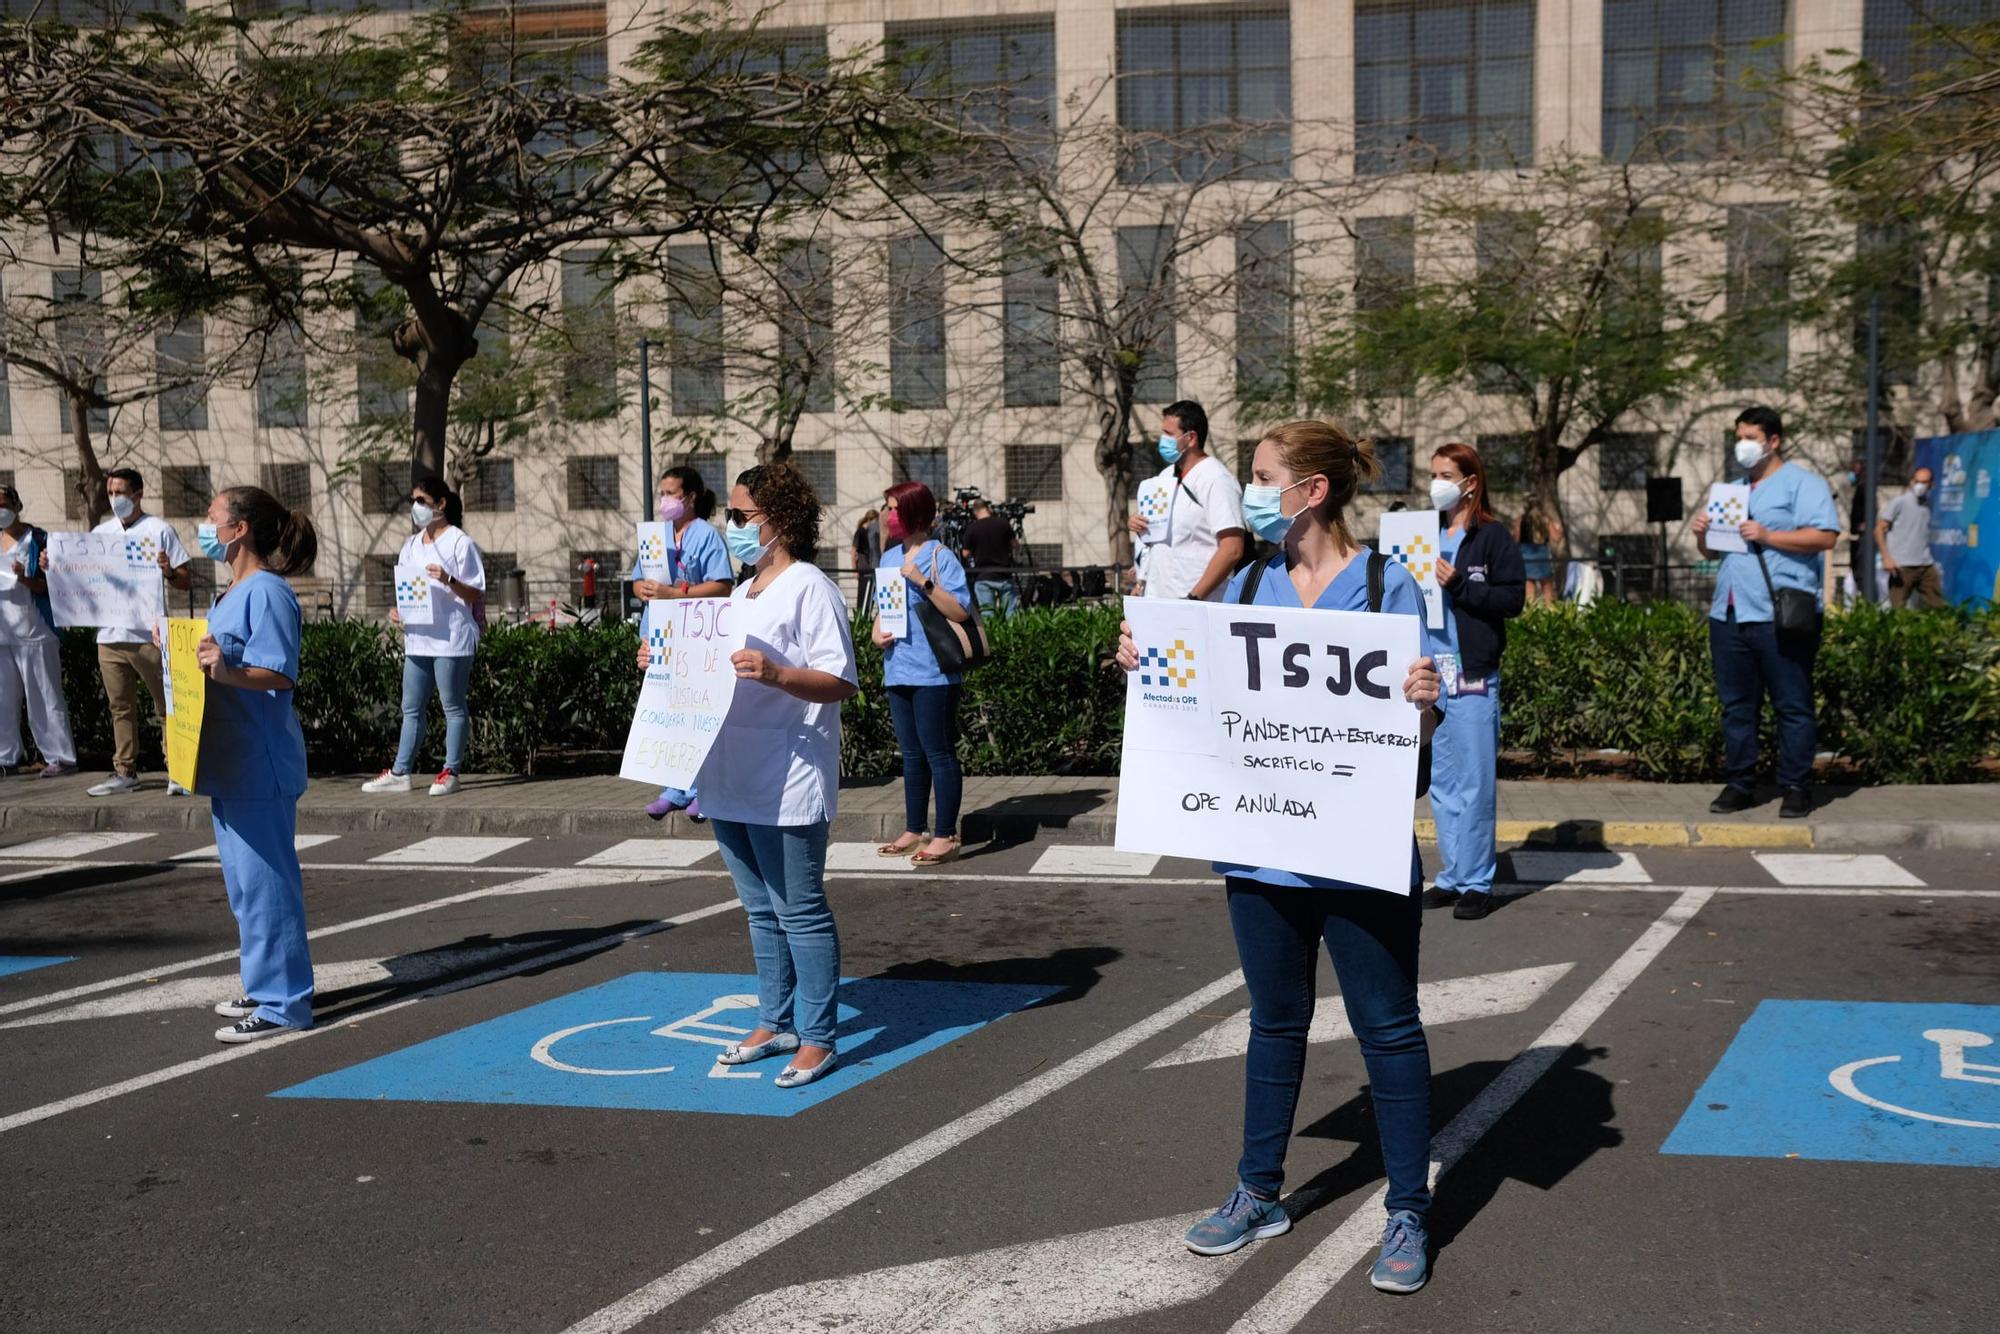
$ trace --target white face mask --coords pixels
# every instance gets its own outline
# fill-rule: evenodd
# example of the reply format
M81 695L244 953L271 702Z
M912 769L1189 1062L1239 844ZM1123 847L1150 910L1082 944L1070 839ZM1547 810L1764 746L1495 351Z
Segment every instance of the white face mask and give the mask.
M11 527L19 519L16 511L10 508L0 507L0 528Z
M128 495L122 494L111 495L109 499L111 511L121 521L131 517L136 507L134 502Z
M1918 481L1913 483L1910 488L1911 494L1921 500L1928 492L1931 485L1927 482ZM0 511L0 514L6 514L6 511Z
M1430 484L1429 491L1434 508L1441 512L1451 509L1463 499L1463 490L1459 483L1441 479L1433 479Z
M430 506L419 503L413 503L411 507L411 516L413 524L420 529L426 527L435 517L435 510Z
M1765 447L1762 442L1746 439L1739 439L1734 446L1733 457L1739 468L1748 471L1756 467L1765 456Z

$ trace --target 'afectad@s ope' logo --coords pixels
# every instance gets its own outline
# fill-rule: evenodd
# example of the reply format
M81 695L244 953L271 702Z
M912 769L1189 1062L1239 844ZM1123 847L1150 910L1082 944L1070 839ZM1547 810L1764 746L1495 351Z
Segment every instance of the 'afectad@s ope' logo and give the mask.
M1154 644L1145 648L1140 659L1138 670L1141 698L1145 703L1180 709L1197 708L1199 698L1196 689L1198 674L1197 653L1184 640L1178 638L1165 648Z

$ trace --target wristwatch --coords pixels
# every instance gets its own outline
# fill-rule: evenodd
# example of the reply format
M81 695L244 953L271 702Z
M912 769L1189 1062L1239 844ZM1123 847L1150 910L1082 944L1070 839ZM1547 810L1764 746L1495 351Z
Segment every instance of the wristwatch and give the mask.
M934 580L926 578L921 585L923 593L927 596L933 592L934 588Z

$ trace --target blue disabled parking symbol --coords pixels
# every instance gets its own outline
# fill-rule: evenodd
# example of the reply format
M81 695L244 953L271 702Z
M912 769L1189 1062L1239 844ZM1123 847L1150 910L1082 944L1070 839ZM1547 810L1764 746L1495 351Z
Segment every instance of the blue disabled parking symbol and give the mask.
M10 956L0 955L0 977L32 971L42 968L73 961L75 956Z
M838 1068L830 1075L795 1090L774 1089L770 1079L788 1063L784 1057L730 1068L714 1058L756 1028L755 975L640 972L476 1025L282 1090L280 1097L493 1103L787 1116L803 1111L999 1019L1060 993L1059 986L888 979L844 979L839 990Z
M1662 1148L1663 1153L2000 1167L2000 1005L1763 1001L1747 1021Z

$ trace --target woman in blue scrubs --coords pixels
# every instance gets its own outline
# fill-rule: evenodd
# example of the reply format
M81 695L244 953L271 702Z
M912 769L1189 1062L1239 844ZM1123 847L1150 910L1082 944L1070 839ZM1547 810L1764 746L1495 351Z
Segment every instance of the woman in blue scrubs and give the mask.
M239 924L242 996L216 1006L216 1014L238 1021L215 1033L224 1043L246 1043L311 1027L314 983L307 941L301 872L295 849L296 803L306 787L305 748L291 697L298 678L302 613L286 577L310 568L317 554L316 532L302 511L288 511L264 489L246 486L227 489L214 499L198 532L202 553L230 567L231 585L211 610L196 656L209 680L194 791L210 798L219 858L231 908Z
M1292 1221L1280 1202L1284 1160L1303 1082L1321 942L1332 957L1347 1015L1363 1055L1388 1183L1386 1225L1371 1282L1385 1292L1413 1292L1428 1280L1429 1053L1417 1001L1421 869L1413 827L1409 894L1389 893L1340 879L1340 847L1326 849L1327 876L1311 876L1245 864L1222 864L1229 916L1251 1001L1242 1152L1237 1186L1218 1210L1189 1229L1185 1244L1200 1255L1220 1255L1289 1230ZM1352 538L1344 518L1362 480L1380 475L1371 445L1326 422L1301 421L1274 427L1255 450L1252 483L1243 493L1244 518L1258 536L1281 547L1276 556L1237 572L1223 600L1281 607L1405 615L1418 619L1422 654L1407 668L1403 697L1422 711L1426 739L1437 725L1438 678L1422 626L1424 607L1415 579L1395 561L1380 562L1380 604L1370 607L1370 554ZM1117 662L1128 672L1138 668L1138 651L1127 624L1121 634Z
M666 563L669 580L662 582L643 577L643 560L636 558L629 577L633 580L633 595L644 601L730 596L733 586L730 561L721 536L710 521L716 498L693 467L678 466L665 470L657 484L657 515L670 537ZM668 786L643 809L650 818L659 820L676 810L686 810L697 823L702 820L697 792Z

